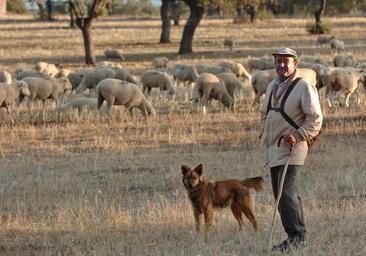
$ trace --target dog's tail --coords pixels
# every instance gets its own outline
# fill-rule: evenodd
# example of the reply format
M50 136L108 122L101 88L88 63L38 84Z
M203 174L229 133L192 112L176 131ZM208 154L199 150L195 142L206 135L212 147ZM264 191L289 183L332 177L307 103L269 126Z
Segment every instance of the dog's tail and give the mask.
M256 191L262 191L264 188L264 181L262 177L256 177L252 178L248 178L244 180L241 181L242 184L249 188L253 188Z

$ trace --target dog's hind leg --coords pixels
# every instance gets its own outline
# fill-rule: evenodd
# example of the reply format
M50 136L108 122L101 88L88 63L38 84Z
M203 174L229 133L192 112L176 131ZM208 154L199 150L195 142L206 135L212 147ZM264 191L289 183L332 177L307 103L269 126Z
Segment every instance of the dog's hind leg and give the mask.
M258 225L253 212L253 209L245 207L244 205L242 208L242 210L245 215L249 220L252 224L255 231L259 230L258 229Z
M243 229L244 224L242 214L242 212L240 208L236 203L232 203L230 207L235 218L238 222L239 226L239 230L242 231Z

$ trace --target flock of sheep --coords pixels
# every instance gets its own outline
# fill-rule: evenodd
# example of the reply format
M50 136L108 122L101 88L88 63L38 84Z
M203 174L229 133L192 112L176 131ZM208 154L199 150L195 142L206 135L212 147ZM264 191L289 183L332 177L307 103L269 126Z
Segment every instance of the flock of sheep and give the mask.
M122 105L133 114L133 108L139 108L144 116L157 114L151 102L150 93L153 88L158 88L170 100L174 100L177 93L177 88L183 85L187 93L184 98L192 100L193 106L197 105L204 113L214 98L220 103L222 109L234 110L237 99L244 87L251 84L255 95L252 105L254 108L259 102L261 96L266 92L266 87L276 76L272 57L265 57L250 59L246 64L247 70L243 64L227 60L221 60L215 65L200 64L198 65L178 63L168 70L168 59L164 57L158 57L152 60L152 69L144 70L140 75L139 81L125 68L116 62L101 62L96 67L79 69L72 72L66 69L57 67L53 64L42 62L36 64L34 69L24 68L18 68L15 72L15 80L7 71L0 71L0 106L7 109L11 125L15 124L11 112L11 106L15 103L20 104L24 101L30 110L34 100L42 100L44 109L45 100L51 99L55 101L59 110L61 105L60 96L69 91L80 94L88 89L94 97L75 97L68 102L67 106L80 110L84 108L104 108L110 116L112 105ZM316 56L302 56L299 60L298 69L302 77L319 89L325 87L328 105L332 108L332 99L334 92L342 91L345 96L341 104L348 107L350 95L357 90L359 84L366 85L365 78L366 63L357 63L352 57L344 54L344 44L341 40L321 35L318 39L319 43L329 43L337 52L333 60L333 65L329 66L327 62ZM119 52L112 49L106 49L105 54L111 56L124 60L123 56Z

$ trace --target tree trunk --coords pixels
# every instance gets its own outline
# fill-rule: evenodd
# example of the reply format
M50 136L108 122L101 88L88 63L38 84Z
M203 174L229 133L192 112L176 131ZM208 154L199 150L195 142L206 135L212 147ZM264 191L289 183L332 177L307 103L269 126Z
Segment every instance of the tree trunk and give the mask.
M321 27L321 16L324 12L324 11L326 4L326 0L320 0L320 8L314 13L315 19L316 31L318 34L323 33L324 33Z
M45 18L44 9L41 1L37 1L36 3L39 9L39 13L40 19L44 19Z
M70 28L75 28L75 22L73 9L71 4L70 3L71 0L69 0L69 4L68 8L69 6L70 21Z
M160 43L170 43L170 21L168 13L169 7L169 0L162 0L162 3L160 11L162 23L162 30L160 39Z
M84 45L85 53L85 63L95 65L96 63L96 59L93 53L93 47L91 33L91 28L92 18L77 18L76 21L77 26L80 28L83 36Z
M52 0L48 0L46 1L47 11L47 17L48 21L52 21L53 20L52 17L52 8L53 8L52 4Z
M246 7L247 13L249 14L251 23L255 23L257 15L256 10L256 9L253 5L249 5L249 3Z
M192 53L192 44L194 33L202 18L204 13L204 7L197 2L199 1L191 0L184 0L185 3L189 6L190 10L190 15L184 28L183 35L180 44L180 48L178 54L183 54Z

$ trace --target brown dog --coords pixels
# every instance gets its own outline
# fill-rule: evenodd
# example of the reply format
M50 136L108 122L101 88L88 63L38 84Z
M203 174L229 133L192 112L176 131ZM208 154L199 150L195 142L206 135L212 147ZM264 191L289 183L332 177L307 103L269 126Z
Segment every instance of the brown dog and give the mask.
M255 203L248 189L253 188L257 191L263 190L264 182L262 177L249 178L244 180L239 180L235 179L212 182L205 181L202 176L203 170L203 165L201 164L193 169L190 167L185 165L181 166L183 177L182 181L187 191L192 204L195 219L196 231L200 232L200 217L203 213L205 221L205 240L208 239L212 224L213 208L223 208L230 206L233 214L239 224L239 229L243 231L243 223L242 212L247 217L252 224L255 231L258 229L258 225L254 215L254 207Z

